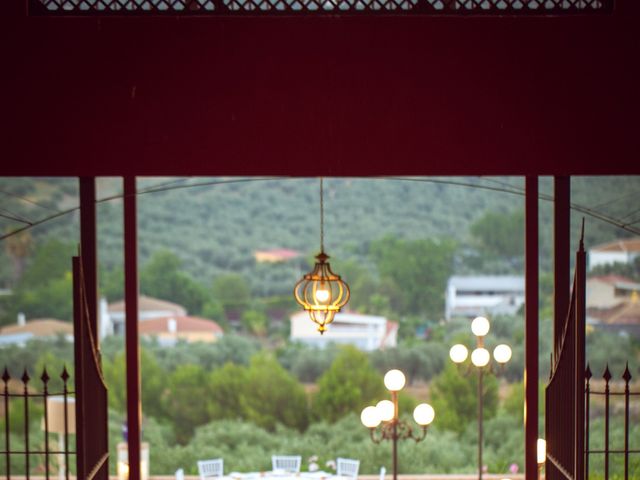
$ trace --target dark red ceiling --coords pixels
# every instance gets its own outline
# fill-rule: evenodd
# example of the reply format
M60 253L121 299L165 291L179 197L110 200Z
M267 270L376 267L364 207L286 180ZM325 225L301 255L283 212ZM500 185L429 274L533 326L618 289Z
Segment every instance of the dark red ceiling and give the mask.
M357 175L640 174L640 108L640 1L619 0L614 15L551 17L473 17L429 16L230 18L25 18L19 0L1 0L2 108L1 175L259 175Z

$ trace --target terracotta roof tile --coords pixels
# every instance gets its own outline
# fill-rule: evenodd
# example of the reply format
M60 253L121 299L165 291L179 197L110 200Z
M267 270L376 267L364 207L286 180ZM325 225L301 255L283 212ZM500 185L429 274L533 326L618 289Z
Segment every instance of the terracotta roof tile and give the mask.
M174 311L178 313L186 313L186 309L181 305L171 302L143 295L140 295L138 301L139 311L164 310ZM125 304L124 299L116 302L109 304L108 310L111 312L125 312Z
M631 300L627 301L607 309L601 309L591 308L587 309L587 314L604 324L615 325L640 325L640 302Z
M36 319L27 321L25 325L11 324L0 329L0 334L7 334L30 333L37 337L38 336L54 336L60 333L68 335L73 335L73 324L69 322L65 322L57 319Z
M635 238L623 239L614 241L598 245L591 248L591 251L604 252L636 252L640 253L640 237L633 237Z
M176 322L176 329L177 333L192 332L211 332L217 335L224 333L222 328L213 320L198 317L184 316L176 316L172 317L163 317L146 320L139 322L139 330L140 334L149 334L169 332L169 321L173 318Z
M621 275L611 274L607 274L609 275L592 276L587 279L590 280L597 280L606 283L614 284L619 283L630 283L632 284L637 282L627 277Z

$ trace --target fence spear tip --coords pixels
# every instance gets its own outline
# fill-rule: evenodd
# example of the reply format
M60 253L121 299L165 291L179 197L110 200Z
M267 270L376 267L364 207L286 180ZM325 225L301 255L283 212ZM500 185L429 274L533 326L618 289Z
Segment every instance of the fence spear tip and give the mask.
M64 365L63 370L61 376L62 380L66 383L66 382L69 378L69 375L67 370L66 365Z

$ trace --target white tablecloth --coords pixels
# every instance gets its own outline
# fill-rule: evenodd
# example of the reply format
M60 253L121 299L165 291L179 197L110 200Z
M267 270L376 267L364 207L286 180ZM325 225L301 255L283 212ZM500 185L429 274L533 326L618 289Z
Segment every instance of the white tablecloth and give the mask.
M310 472L302 472L294 474L282 471L267 471L263 472L249 472L245 473L237 472L232 472L222 478L225 480L347 480L343 477L322 471Z

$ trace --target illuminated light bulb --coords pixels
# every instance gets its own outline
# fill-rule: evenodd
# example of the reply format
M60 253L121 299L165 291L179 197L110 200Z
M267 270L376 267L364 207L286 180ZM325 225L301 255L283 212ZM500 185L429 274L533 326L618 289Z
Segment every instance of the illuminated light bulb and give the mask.
M380 400L376 405L381 421L389 421L393 419L395 414L395 408L393 402L389 400Z
M455 344L450 350L449 354L452 361L456 363L462 363L467 359L468 355L468 349L464 345L460 344Z
M511 358L512 354L512 350L507 344L501 344L496 346L493 352L493 356L498 363L503 364L507 363Z
M473 334L479 337L486 336L489 331L490 327L489 321L484 317L477 317L472 321L471 328Z
M404 375L401 371L396 369L392 369L385 374L384 381L385 387L390 391L397 391L401 390L404 386L406 380Z
M117 469L118 477L119 480L124 480L129 478L129 464L125 462L121 461L119 461L117 465Z
M435 412L432 406L426 403L422 403L417 406L414 410L413 415L414 419L418 425L425 426L431 424L435 417Z
M379 412L377 408L373 406L365 407L361 413L361 423L368 428L374 428L378 426L381 421Z
M537 443L537 464L541 464L545 463L546 459L546 440L538 438Z
M477 367L484 367L489 363L490 359L490 354L488 350L484 348L477 348L473 350L471 356L471 360L473 364Z
M325 303L329 300L330 296L330 292L328 289L324 288L320 288L315 291L315 296L316 300L320 303Z

